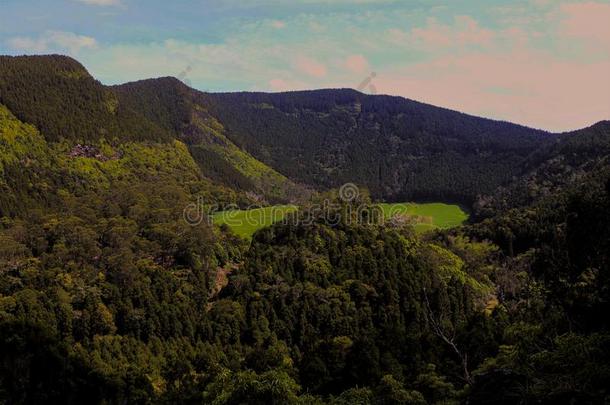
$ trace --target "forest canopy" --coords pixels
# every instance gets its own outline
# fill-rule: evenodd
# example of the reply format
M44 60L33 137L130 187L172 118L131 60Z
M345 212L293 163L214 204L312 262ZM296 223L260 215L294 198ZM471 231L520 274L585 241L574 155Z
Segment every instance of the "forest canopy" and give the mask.
M400 98L364 95L348 89L276 94L211 94L198 92L169 77L107 88L92 78L78 62L64 56L0 58L0 404L52 403L375 404L602 403L610 401L610 331L607 317L610 289L610 126L607 121L582 130L558 135L474 117ZM408 222L378 220L374 213L379 201L397 198L462 202L472 209L471 221L462 226L419 234ZM302 207L287 214L293 219L261 229L248 241L209 221L185 222L184 209L196 203L221 209L295 201ZM352 199L342 199L337 187L348 180L357 183L363 191ZM322 199L334 203L304 220L297 220ZM353 205L363 209L367 222L352 221Z

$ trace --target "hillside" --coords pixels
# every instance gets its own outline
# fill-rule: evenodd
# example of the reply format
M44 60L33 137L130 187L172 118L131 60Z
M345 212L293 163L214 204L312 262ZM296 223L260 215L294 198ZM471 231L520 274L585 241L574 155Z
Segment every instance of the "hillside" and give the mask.
M351 182L367 188L375 199L391 201L438 201L463 203L483 213L493 206L508 208L507 200L526 199L516 185L541 172L560 171L556 166L560 160L563 168L575 166L568 159L590 162L589 154L598 160L607 155L607 123L567 134L551 134L508 123L479 118L397 97L367 95L351 90L323 90L282 93L203 93L190 88L173 78L152 79L110 87L101 85L75 60L61 56L0 58L0 102L21 120L37 127L49 142L96 144L102 140L115 144L128 141L165 142L177 139L185 143L205 177L223 186L250 193L251 198L269 202L304 202L313 190L323 191ZM494 203L488 197L498 193L512 193L512 197L496 197ZM592 163L576 169L583 173L593 169Z
M200 101L202 94L185 86L175 78L162 78L131 83L113 87L122 103L139 112L147 118L187 144L192 155L206 175L216 181L233 188L260 194L260 199L265 198L272 202L277 201L303 201L311 192L304 187L299 186L275 170L255 158L248 152L238 147L227 137L223 124L214 118Z
M55 55L53 56L34 56L20 57L0 56L0 104L4 104L21 120L36 126L50 142L64 140L86 142L95 141L103 138L109 141L147 140L167 142L171 139L168 134L147 120L141 115L121 104L114 93L90 76L84 67L72 58Z
M396 201L409 200L437 200L472 203L480 193L489 193L520 175L529 155L535 150L551 142L552 136L547 133L504 122L487 120L397 97L367 95L351 90L324 90L272 94L252 93L210 94L190 89L173 78L161 78L122 85L115 88L123 103L134 108L151 120L193 145L191 149L205 169L233 185L248 189L252 181L258 184L270 177L268 172L261 173L259 164L253 164L256 159L296 182L322 191L351 181L368 188L374 197ZM272 173L276 183L283 181Z
M471 203L479 193L488 193L522 173L522 167L531 153L549 142L552 137L546 133L512 124L479 118L397 97L365 95L352 90L321 90L315 91L270 94L256 93L210 94L202 98L207 109L225 126L227 137L259 159L295 180L325 188L337 187L346 182L353 182L368 187L374 197L396 201L415 200L437 200Z
M474 212L480 218L493 216L511 208L525 207L535 203L540 200L550 197L584 181L591 175L601 172L610 165L610 121L604 121L583 129L557 135L554 141L549 143L538 149L527 158L523 164L523 175L516 178L507 184L498 188L488 195L480 195L474 206Z
M116 88L104 86L93 78L80 63L68 57L53 55L49 56L0 57L0 103L6 106L17 118L38 128L47 141L73 147L78 143L97 148L104 142L116 145L127 142L171 143L175 139L186 142L205 177L217 183L244 192L252 192L251 200L288 201L306 197L309 193L305 188L296 185L285 177L238 148L223 136L221 126L207 115L203 110L189 101L192 91L175 79L155 80L144 96L137 94L141 86L129 86L120 91Z

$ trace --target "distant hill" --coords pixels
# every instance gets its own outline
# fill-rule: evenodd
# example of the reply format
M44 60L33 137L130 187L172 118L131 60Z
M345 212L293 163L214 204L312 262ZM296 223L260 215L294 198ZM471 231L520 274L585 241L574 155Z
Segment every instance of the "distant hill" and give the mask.
M48 142L93 144L102 140L116 144L124 142L166 142L177 139L185 143L204 176L221 185L238 191L251 193L251 198L271 202L302 201L314 190L323 191L351 182L369 189L373 198L391 201L439 201L502 207L528 198L516 197L516 185L545 170L559 156L571 169L570 158L576 157L580 171L590 170L589 155L598 160L607 155L608 123L572 133L554 134L509 123L480 118L398 97L367 95L348 89L333 89L279 93L202 93L171 77L152 79L108 87L94 80L80 63L68 57L53 56L0 57L0 100L19 120L36 126ZM512 189L509 203L490 203L489 197Z
M221 126L190 100L194 91L181 84L178 80L169 78L149 81L117 88L104 86L93 78L80 63L68 57L56 55L44 56L0 57L0 104L4 105L21 121L34 125L48 142L61 142L73 147L76 143L92 146L106 141L116 145L128 142L142 142L165 143L178 139L187 143L204 176L222 185L244 192L252 192L251 199L263 201L289 201L306 196L310 193L238 148L222 135Z
M112 88L118 96L121 103L138 112L151 121L187 144L194 158L206 175L220 183L239 190L259 193L270 201L297 201L307 197L311 193L304 187L296 184L269 166L256 159L247 151L240 148L229 138L222 123L212 116L203 100L205 95L186 86L175 78L161 78L130 83Z
M122 102L192 145L192 152L218 177L241 187L249 183L239 174L253 174L252 169L232 171L236 164L209 166L211 162L221 162L218 145L231 145L229 149L240 149L294 181L321 190L337 187L346 182L356 183L369 189L374 197L391 200L439 200L472 203L479 194L489 193L523 173L522 169L530 154L552 141L551 134L517 125L479 118L397 97L367 95L348 89L306 91L271 94L263 93L204 93L191 89L171 77L125 84L114 88Z
M526 159L522 166L523 174L506 185L499 187L489 195L481 195L474 205L475 213L479 217L489 217L511 208L525 207L545 198L551 198L564 190L583 182L591 175L602 172L606 168L610 167L610 121L602 121L590 127L575 131L560 134L554 137L554 141L539 148Z
M20 120L35 125L49 141L67 140L84 142L95 141L100 139L124 141L142 141L147 140L168 142L171 138L169 134L134 111L121 104L113 92L93 78L80 63L69 57L53 55L51 56L22 56L18 57L0 56L0 102L10 109Z
M553 137L544 132L508 123L479 118L397 97L367 95L351 90L341 89L270 94L256 93L210 94L203 98L206 108L225 126L228 137L256 157L293 179L325 188L335 187L349 181L368 187L375 197L391 200L444 200L471 203L479 193L488 193L521 173L522 165L533 151L549 142Z

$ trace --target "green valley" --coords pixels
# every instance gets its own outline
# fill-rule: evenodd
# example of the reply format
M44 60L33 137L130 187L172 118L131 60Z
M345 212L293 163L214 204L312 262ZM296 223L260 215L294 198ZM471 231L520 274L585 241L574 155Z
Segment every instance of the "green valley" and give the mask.
M275 206L257 208L246 210L235 210L221 211L213 214L212 219L214 224L227 226L237 235L246 239L251 239L254 233L258 230L269 226L284 219L288 213L295 212L299 209L293 205L279 205Z
M447 229L461 225L468 219L468 215L460 206L441 203L410 203L380 203L375 206L381 208L384 215L384 220L412 225L417 233L421 233L436 229ZM231 210L214 213L212 219L215 224L228 226L236 235L250 240L255 232L272 224L283 220L287 214L299 210L295 205L279 205L247 210Z
M462 224L468 219L468 215L460 206L441 203L382 203L378 205L382 208L386 219L391 219L397 217L406 217L407 221L414 225L416 231L423 232L434 229L446 229L458 226Z

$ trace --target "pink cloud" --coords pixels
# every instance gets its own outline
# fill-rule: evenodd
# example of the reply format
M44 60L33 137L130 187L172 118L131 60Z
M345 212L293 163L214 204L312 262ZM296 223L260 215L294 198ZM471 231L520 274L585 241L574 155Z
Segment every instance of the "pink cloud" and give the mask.
M456 29L453 31L458 44L463 46L472 44L477 45L489 45L494 39L495 35L494 31L480 27L476 20L469 16L455 16Z
M452 26L440 23L434 18L429 18L425 27L421 28L413 28L408 35L397 29L390 30L389 34L394 41L408 39L415 44L420 43L425 46L427 50L438 48L461 47L473 45L478 45L483 46L491 44L495 37L495 32L481 27L476 20L469 16L456 16Z
M386 72L375 78L379 91L398 95L475 114L513 121L535 127L559 131L579 128L610 117L610 79L608 75L610 68L610 61L586 64L575 61L558 60L547 54L526 50L517 50L504 54L473 53L468 55L441 57L431 62L415 64L393 72Z
M402 96L474 114L513 121L535 127L558 131L580 128L610 117L610 60L603 51L610 42L610 5L588 2L561 6L547 16L561 30L562 38L583 40L586 45L580 48L581 57L569 57L539 48L541 33L530 29L529 25L516 24L505 29L494 31L481 27L471 16L456 16L453 25L446 25L430 18L425 26L407 32L396 29L388 31L389 42L403 45L408 50L417 46L433 55L432 59L389 71L382 71L376 80L378 91Z
M288 79L278 78L274 78L268 81L268 87L270 91L276 92L280 92L310 88L306 83L300 81Z
M367 60L364 56L360 55L351 55L346 58L344 65L346 69L353 73L361 74L368 70L369 64Z
M313 59L304 56L300 56L295 59L294 63L294 67L300 72L313 77L320 78L326 76L327 70L325 65Z
M511 47L523 47L529 43L529 35L526 31L519 27L510 27L510 28L503 30L500 35L502 39L506 40Z
M283 79L275 78L276 79L271 79L269 82L269 87L270 87L272 91L284 91L289 90L291 86Z
M594 2L579 3L564 4L560 7L561 11L565 17L562 23L562 33L566 36L600 43L610 47L610 4Z
M275 20L271 21L271 26L274 28L278 29L282 29L286 27L286 23L284 21L278 20Z
M445 47L451 46L452 42L452 37L450 28L445 25L439 24L435 18L429 18L427 26L424 28L413 28L411 31L412 38L417 41L422 41L427 45Z

